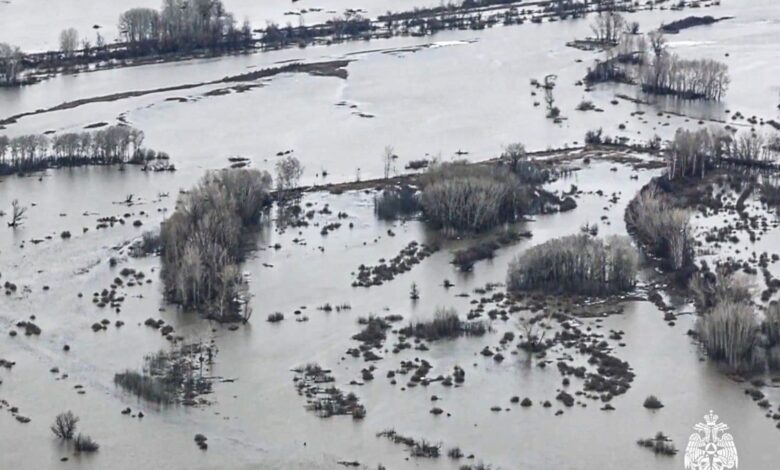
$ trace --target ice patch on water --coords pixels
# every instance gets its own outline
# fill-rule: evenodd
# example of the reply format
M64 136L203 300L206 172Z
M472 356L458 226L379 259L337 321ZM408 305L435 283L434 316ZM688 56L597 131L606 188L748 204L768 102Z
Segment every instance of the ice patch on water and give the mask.
M670 41L668 44L669 47L674 48L687 47L706 46L716 44L716 41L702 41L686 40L681 41Z
M467 45L476 42L476 40L453 40L451 41L440 41L429 44L428 48L432 49L436 48L447 47L462 45Z

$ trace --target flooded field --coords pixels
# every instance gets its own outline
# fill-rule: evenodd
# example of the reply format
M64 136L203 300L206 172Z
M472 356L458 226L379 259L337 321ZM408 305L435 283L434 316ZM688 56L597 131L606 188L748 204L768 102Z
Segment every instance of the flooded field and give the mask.
M0 176L0 284L7 283L0 299L0 358L16 363L0 370L0 467L9 469L262 468L476 468L481 462L495 469L681 469L691 429L712 409L730 429L738 448L740 468L772 470L780 459L778 372L759 373L768 408L746 394L751 377L727 373L688 332L697 328L697 306L644 254L633 291L604 302L577 296L572 307L562 294L513 310L494 293L506 293L507 268L515 257L551 240L582 233L584 226L598 225L596 239L628 235L625 209L641 189L665 173L664 155L620 146L583 147L586 132L596 130L638 146L655 136L671 141L679 128L733 127L771 132L771 127L730 118L735 114L780 121L779 8L773 0L723 0L719 6L681 11L659 10L624 13L645 32L692 14L734 18L667 36L668 48L686 58L710 58L726 62L732 83L721 102L689 101L643 94L636 85L594 84L589 92L581 81L599 53L565 46L590 35L592 15L579 19L363 41L60 75L28 87L0 88L0 120L20 116L0 129L0 136L81 131L96 123L129 125L144 132L144 147L168 153L176 172L142 172L137 164L75 167ZM132 256L130 246L173 214L181 191L193 187L207 171L227 168L241 156L251 168L273 172L284 154L298 158L304 167L300 185L337 185L301 193L299 206L311 214L306 225L288 226L277 201L251 237L254 242L241 268L248 280L251 320L240 324L214 322L165 300L160 255ZM386 145L397 155L387 176L426 172L404 169L414 159L480 162L498 157L514 142L522 142L539 162L551 158L555 176L534 190L577 200L573 211L532 214L482 235L448 236L419 216L392 221L380 220L374 210L386 163L381 157ZM144 356L182 344L209 344L217 354L207 373L213 389L198 406L160 405L133 395L115 384L115 373L143 368ZM127 2L0 1L0 39L33 50L56 48L58 30L71 25L86 33L96 23L108 38L116 35L114 23ZM777 214L758 193L746 192L747 207L692 216L697 263L752 259L752 252L774 254L779 238ZM567 312L549 323L549 337L576 328L629 367L634 376L626 391L604 400L587 392L585 378L560 373L561 362L597 373L588 351L558 341L542 354L527 352L505 337L523 333L523 322L542 309ZM323 8L302 17L316 23L352 7L369 16L437 4L419 1L255 2L228 0L227 9L253 23L299 21L288 10ZM313 362L329 370L339 390L356 394L366 417L318 417L298 391L295 370ZM405 349L399 329L413 321L430 321L438 308L453 308L462 319L471 313L490 328L484 335L415 342ZM379 286L353 287L361 266L375 266L398 255L413 242L436 248L431 255ZM252 82L216 83L219 79L297 61L311 63L347 59L346 77L287 72ZM452 264L454 252L504 230L529 231L532 235L501 247L465 273ZM67 409L79 415L78 427L101 444L98 453L76 453L48 430L55 416ZM368 315L398 316L372 360L352 351ZM768 222L753 242L742 230L734 243L706 241L708 231L761 216ZM387 430L442 445L440 458L416 457L405 445L377 435ZM555 101L565 119L556 124L545 116L542 92L530 83L556 74ZM662 431L680 451L674 456L657 455L635 443ZM7 228L14 199L26 206L24 224ZM180 340L170 341L146 320L162 320ZM97 299L111 286L124 300L100 306ZM442 382L458 367L466 379L450 387ZM33 320L41 334L25 335L19 321ZM422 363L431 367L423 381L410 380ZM654 411L642 405L651 394L665 405ZM576 110L584 99L605 112ZM205 434L209 449L203 452L192 439ZM158 1L137 0L132 6L157 7ZM131 283L123 268L144 273ZM780 265L771 262L767 271L780 278ZM577 315L578 308L591 303L588 315ZM464 458L446 456L456 446ZM156 91L189 83L188 89ZM56 111L58 104L85 101ZM662 294L663 309L650 293ZM409 298L414 285L420 299Z

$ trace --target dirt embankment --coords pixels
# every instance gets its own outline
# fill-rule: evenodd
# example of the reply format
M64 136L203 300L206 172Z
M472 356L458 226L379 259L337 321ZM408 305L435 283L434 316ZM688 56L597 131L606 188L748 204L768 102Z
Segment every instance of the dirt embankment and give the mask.
M262 69L243 74L225 77L221 79L196 83L189 83L153 89L129 91L100 96L81 99L67 102L48 108L17 114L0 120L0 126L16 123L19 119L30 116L71 109L88 104L104 102L110 102L153 94L192 89L210 85L227 84L239 82L248 82L285 73L306 73L317 76L336 77L346 79L348 75L347 66L351 60L333 60L333 61L309 63L293 63L282 66Z

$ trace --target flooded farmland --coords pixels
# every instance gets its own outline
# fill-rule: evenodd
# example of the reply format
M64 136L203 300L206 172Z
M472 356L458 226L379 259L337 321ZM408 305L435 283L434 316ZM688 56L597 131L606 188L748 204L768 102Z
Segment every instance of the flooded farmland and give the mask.
M9 141L0 182L0 468L387 468L496 469L685 468L693 426L712 410L730 428L742 468L773 469L780 458L780 397L775 314L778 228L776 192L780 93L779 69L780 8L772 0L724 0L671 9L666 1L651 9L607 11L507 24L280 48L254 48L237 53L57 72L32 85L0 87L0 137ZM721 62L728 66L729 88L720 101L652 94L636 83L587 82L588 69L609 57L610 44L589 51L566 44L591 37L597 16L619 15L643 33L694 15L729 19L664 35L666 53ZM184 249L193 276L171 283L185 256L174 256L181 236L190 241L211 232L244 218L241 211L208 227L209 184L221 185L232 205L247 192L232 192L226 180L201 180L209 172L250 175L260 210L242 228L234 258L242 290L200 302L178 298L219 262ZM621 239L631 248L631 288L602 295L568 291L560 270L546 274L540 287L517 290L507 276L559 240L576 238L607 247ZM59 49L59 30L72 26L85 36L95 23L113 42L118 14L130 7L159 8L158 2L63 2L12 0L0 4L0 39L30 52ZM25 161L24 136L95 135L116 128L139 130L143 148L166 154L164 159L74 165L45 154L40 168L11 166ZM303 15L309 25L353 9L372 19L387 12L437 6L437 2L226 2L224 8L262 30L268 21L299 23L287 10L320 9ZM468 204L449 192L441 203L435 190L480 186L486 180L503 189L499 224L458 228L435 204L445 204L450 218ZM750 344L736 352L717 349L707 323L737 305L750 311ZM642 226L636 202L646 190L665 211L685 214L682 240ZM94 453L52 433L54 418L68 409L78 416L77 430L100 444ZM438 338L425 327L448 312L456 315L457 330ZM383 202L408 192L410 212L384 216ZM661 431L676 452L636 445ZM488 245L490 251L465 268L452 260ZM689 163L681 138L686 130L702 148ZM141 386L116 377L135 371ZM236 307L240 317L225 321L224 311ZM175 231L173 224L192 219L187 230ZM648 396L659 398L662 408L647 407ZM559 113L553 116L545 100L550 94ZM285 174L283 162L303 170ZM682 243L681 260L669 255Z

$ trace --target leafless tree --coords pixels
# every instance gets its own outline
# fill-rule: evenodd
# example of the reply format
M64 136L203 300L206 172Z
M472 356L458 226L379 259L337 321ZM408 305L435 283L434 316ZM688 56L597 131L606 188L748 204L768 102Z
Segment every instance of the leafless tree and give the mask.
M69 28L61 31L59 39L60 43L60 49L63 54L67 57L72 57L77 49L78 45L79 36L77 30L73 28Z
M70 411L61 413L56 416L54 424L50 428L54 435L63 440L69 440L73 438L79 419Z
M382 156L383 168L384 179L389 179L391 172L392 172L395 158L394 150L392 146L388 145L384 149Z
M292 156L287 156L276 163L276 187L280 200L286 200L292 190L298 187L304 168L298 159Z
M9 227L15 228L23 224L26 217L27 206L21 206L18 200L14 199L12 202L12 208L11 221L7 223Z
M591 27L597 41L607 45L612 44L616 44L620 35L624 30L625 20L620 14L613 12L600 12Z
M660 57L666 47L666 40L663 33L660 29L658 30L651 31L648 35L650 46L656 58Z
M514 143L507 146L502 156L506 160L507 160L512 171L516 172L520 163L526 160L527 154L525 147L522 143Z

